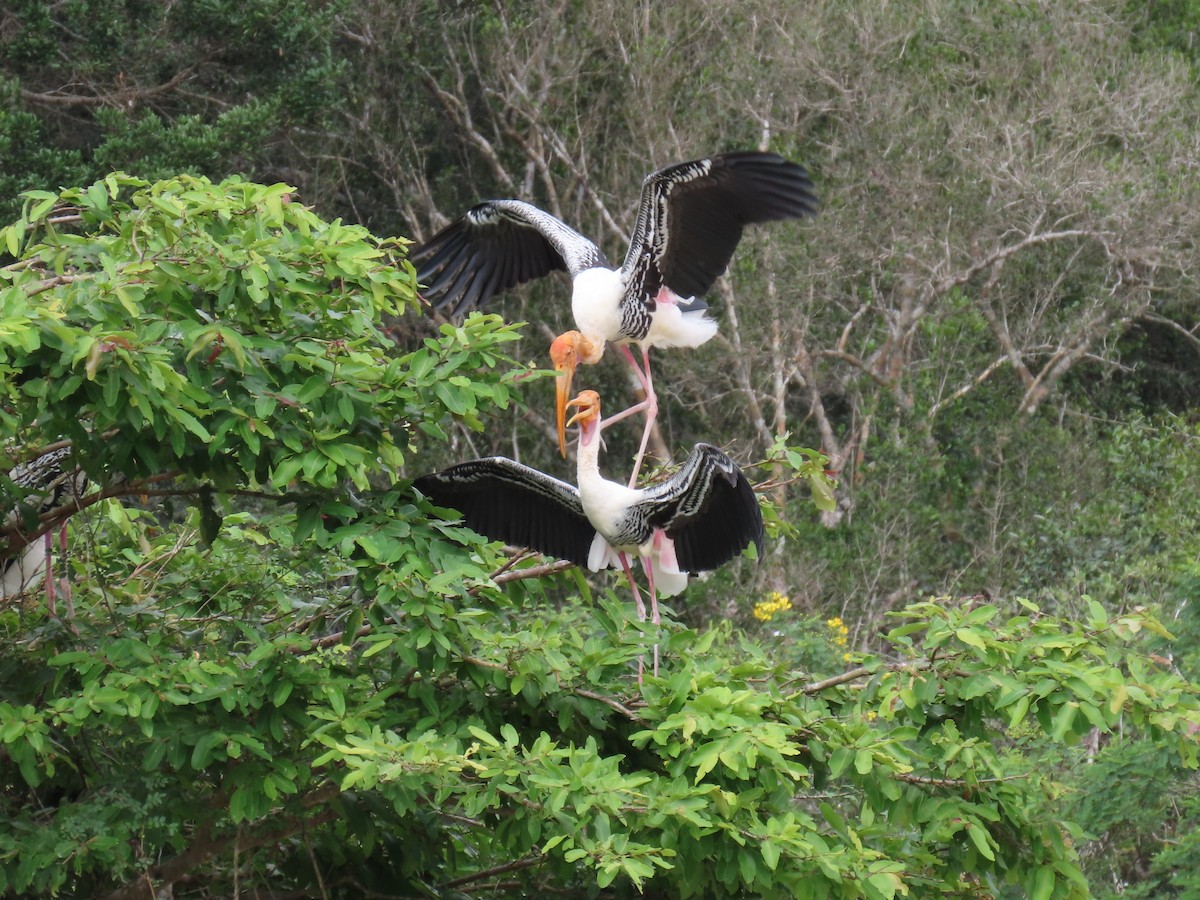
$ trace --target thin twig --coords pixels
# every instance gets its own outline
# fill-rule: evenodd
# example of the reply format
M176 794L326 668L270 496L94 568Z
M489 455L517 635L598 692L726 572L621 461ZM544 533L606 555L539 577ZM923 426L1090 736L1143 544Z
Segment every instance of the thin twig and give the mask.
M441 883L438 887L447 888L459 887L466 884L487 879L499 875L532 867L540 864L543 858L541 854L537 854L454 879Z
M925 776L919 776L903 773L893 773L892 777L910 784L958 789L965 788L972 788L977 785L1000 783L1016 780L1021 780L1029 777L1029 773L1024 773L1001 777L980 779L970 781L962 779L937 778Z
M574 694L581 697L598 701L608 706L633 722L644 725L646 721L627 707L614 699L583 688L567 688Z

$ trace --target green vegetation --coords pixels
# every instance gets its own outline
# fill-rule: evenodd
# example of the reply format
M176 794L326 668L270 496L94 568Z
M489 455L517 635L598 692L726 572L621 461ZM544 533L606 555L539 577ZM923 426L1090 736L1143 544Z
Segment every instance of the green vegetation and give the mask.
M1199 890L1200 576L1200 305L1196 300L1200 97L1194 3L1008 6L953 0L867 9L837 0L802 5L752 0L629 6L625 3L181 2L14 4L0 20L0 473L65 439L94 486L69 523L70 598L36 591L0 602L0 896L372 896L1187 897ZM548 279L461 323L425 314L405 248L482 196L524 196L558 213L619 257L642 175L668 161L762 143L810 166L823 202L818 219L750 233L711 298L722 332L709 346L655 360L663 403L660 457L703 439L727 446L759 486L771 536L763 560L730 565L672 601L661 676L636 686L632 665L655 637L636 625L619 582L507 552L432 514L408 479L460 459L500 452L563 476L553 441L545 345L570 320L562 282ZM612 428L604 460L610 473L631 457L639 428ZM606 361L585 376L607 398L629 394L620 365ZM0 477L0 510L17 499Z

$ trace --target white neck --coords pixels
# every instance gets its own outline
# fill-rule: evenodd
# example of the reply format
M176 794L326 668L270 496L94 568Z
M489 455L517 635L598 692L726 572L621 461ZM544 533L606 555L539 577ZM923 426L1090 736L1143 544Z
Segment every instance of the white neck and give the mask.
M641 497L640 492L602 477L599 470L600 427L598 422L581 429L577 455L577 481L584 511L589 520L603 538L608 540L621 531L621 524L627 515L629 507Z
M582 490L584 483L593 484L603 480L599 470L600 427L598 421L581 427L577 451L577 481Z

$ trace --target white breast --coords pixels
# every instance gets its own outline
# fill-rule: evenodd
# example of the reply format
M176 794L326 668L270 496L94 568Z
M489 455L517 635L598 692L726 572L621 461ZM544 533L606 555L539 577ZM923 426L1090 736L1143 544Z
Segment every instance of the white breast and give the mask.
M603 267L593 267L577 274L573 282L572 311L578 330L590 338L611 341L617 340L620 335L620 305L626 287L618 271Z
M39 537L25 548L17 559L9 561L8 568L4 570L3 577L0 581L0 598L9 598L36 587L44 577L46 556L45 537Z
M585 513L593 527L610 543L619 531L629 508L641 498L641 492L618 483L597 476L593 478L587 477L581 479L579 486L580 496ZM637 545L613 545L618 551L632 552L637 550Z

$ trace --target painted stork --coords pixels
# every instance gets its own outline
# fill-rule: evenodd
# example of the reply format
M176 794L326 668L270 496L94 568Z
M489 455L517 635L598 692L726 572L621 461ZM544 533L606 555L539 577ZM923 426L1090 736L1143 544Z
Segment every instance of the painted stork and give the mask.
M487 200L475 206L411 254L420 280L434 304L456 316L508 289L556 270L568 270L573 280L572 309L577 329L557 337L551 348L552 362L559 373L556 417L561 451L565 457L565 409L576 365L598 363L608 341L619 346L644 391L643 400L611 418L607 424L645 410L646 422L629 485L634 486L658 408L647 355L651 347L697 347L716 335L717 323L706 315L707 306L701 298L726 269L746 225L811 216L818 206L811 181L803 167L774 153L736 152L675 164L652 173L644 180L633 234L622 267L614 270L596 245L552 215L520 200ZM641 347L641 366L627 346L632 343Z
M704 443L697 444L679 471L667 481L639 490L602 478L599 469L601 418L600 397L593 391L585 391L566 405L578 409L568 424L578 423L580 430L577 469L578 488L505 457L493 457L465 462L415 480L415 487L436 504L458 510L467 526L490 538L571 561L595 571L619 565L630 583L639 619L646 620L646 609L633 577L629 556L640 557L647 575L652 623L660 624L657 596L672 597L686 588L689 574L715 569L741 553L752 542L761 556L764 528L761 511L749 482L736 464L718 448ZM653 672L658 673L658 650L655 644Z
M13 467L8 473L8 478L19 491L17 503L3 515L0 527L14 529L19 537L18 526L31 516L35 518L58 509L82 496L89 483L86 475L79 468L68 464L71 447L63 447L42 454L26 463ZM45 577L47 587L47 597L51 612L55 614L52 560L52 530L25 543L8 538L8 555L0 557L0 598L13 597L36 586ZM60 537L65 550L65 521ZM4 538L0 536L0 551L4 550Z

